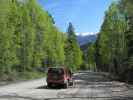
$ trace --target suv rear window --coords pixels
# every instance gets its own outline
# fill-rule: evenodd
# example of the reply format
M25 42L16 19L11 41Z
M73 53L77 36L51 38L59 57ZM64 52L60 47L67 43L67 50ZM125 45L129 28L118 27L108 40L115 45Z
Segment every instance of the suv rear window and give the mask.
M50 68L48 71L48 73L53 74L57 74L61 75L64 74L64 70L61 68Z

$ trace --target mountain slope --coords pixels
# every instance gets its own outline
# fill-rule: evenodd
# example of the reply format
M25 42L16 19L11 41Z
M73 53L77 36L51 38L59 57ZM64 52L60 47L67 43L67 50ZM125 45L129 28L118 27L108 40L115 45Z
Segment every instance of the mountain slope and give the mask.
M95 42L97 37L97 35L85 35L87 36L78 35L77 37L78 43L79 41L80 46L85 45L91 42Z

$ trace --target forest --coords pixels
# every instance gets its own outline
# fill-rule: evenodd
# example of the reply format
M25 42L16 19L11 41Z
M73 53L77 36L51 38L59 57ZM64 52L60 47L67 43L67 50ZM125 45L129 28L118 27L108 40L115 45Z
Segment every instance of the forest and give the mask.
M55 24L54 20L50 14L46 11L38 4L37 0L0 0L0 79L3 80L11 80L15 78L13 77L33 77L38 76L38 74L36 75L40 69L50 67L63 66L67 66L72 70L77 70L82 62L82 53L76 39L76 37L72 23L69 23L69 26L67 30L68 34L59 31L55 25Z
M113 2L105 13L104 21L98 34L97 33L97 38L95 42L88 45L88 49L85 53L81 51L79 43L78 43L74 27L70 21L68 28L66 32L62 32L56 27L54 19L50 13L42 8L38 3L37 0L0 0L0 80L11 80L15 77L32 76L32 77L36 76L36 73L40 73L37 71L43 68L44 69L50 67L60 66L64 66L74 71L81 69L91 70L96 71L108 72L118 77L123 81L133 81L133 10L133 0L121 0Z
M116 2L114 2L112 3L109 8L105 13L105 15L104 20L97 38L96 42L89 45L88 51L85 58L87 63L88 61L89 63L89 64L93 66L91 69L95 69L93 70L108 72L120 78L119 79L119 80L133 82L133 0L120 0Z

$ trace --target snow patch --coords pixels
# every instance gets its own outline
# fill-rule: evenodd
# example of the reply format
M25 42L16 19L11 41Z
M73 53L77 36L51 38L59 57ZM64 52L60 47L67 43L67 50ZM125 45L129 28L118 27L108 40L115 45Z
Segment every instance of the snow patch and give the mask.
M76 35L82 36L95 35L98 33L90 32L85 32L83 33L76 33Z

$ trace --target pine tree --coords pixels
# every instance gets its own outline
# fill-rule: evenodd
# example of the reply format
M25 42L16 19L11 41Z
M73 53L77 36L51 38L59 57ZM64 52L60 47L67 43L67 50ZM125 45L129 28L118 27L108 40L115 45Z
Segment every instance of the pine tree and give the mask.
M88 69L95 71L96 69L96 57L95 59L96 55L95 57L96 52L95 47L96 49L95 44L96 43L91 43L88 48L87 53L87 60L89 67L88 65Z
M82 62L82 53L80 49L79 45L76 39L76 34L75 36L74 28L72 24L73 23L69 23L68 29L67 32L67 39L65 49L65 53L66 59L65 60L66 64L70 69L75 70L79 68Z

